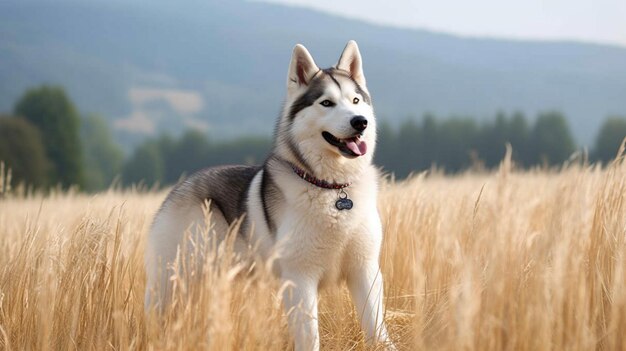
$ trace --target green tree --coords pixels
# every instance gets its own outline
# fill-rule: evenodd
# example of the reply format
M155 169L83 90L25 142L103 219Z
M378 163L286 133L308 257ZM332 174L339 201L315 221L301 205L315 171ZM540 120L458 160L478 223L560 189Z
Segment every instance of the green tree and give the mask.
M479 158L484 162L486 167L490 168L499 164L505 152L505 146L508 141L508 134L509 122L507 116L502 112L498 112L495 117L496 120L483 123L480 128L479 135L476 140L476 144Z
M79 135L80 120L74 106L62 88L51 86L42 86L27 91L15 105L14 113L19 117L23 117L39 129L47 156L52 163L50 178L53 183L59 183L65 187L72 185L83 185L82 153Z
M471 165L470 151L474 148L478 133L476 123L471 118L450 118L441 123L439 130L440 146L438 164L453 172L459 171Z
M267 138L255 137L242 137L229 142L217 144L211 144L208 153L208 160L203 160L205 168L208 165L238 164L255 165L261 164L267 157L271 149L272 145L271 141Z
M272 146L272 142L268 138L247 137L219 143L210 143L206 135L201 132L190 130L177 139L164 135L156 139L149 140L138 146L133 154L125 163L123 173L124 184L130 184L142 181L151 184L158 182L165 184L171 184L177 182L183 175L192 173L206 167L228 164L260 164L267 156Z
M427 137L422 131L415 118L410 117L402 123L396 135L396 139L394 143L393 153L391 156L391 165L390 170L393 170L396 175L400 177L407 177L413 170L429 167L425 164L426 153L435 148L430 148L424 149L423 147ZM425 116L424 121L431 117Z
M525 115L520 112L515 112L510 121L508 127L508 141L511 145L513 149L513 159L520 163L522 165L529 165L531 161L528 156L529 152L529 138L530 130ZM504 153L503 151L502 157L504 157Z
M531 132L530 139L532 149L533 163L544 163L552 165L560 163L566 160L575 150L575 144L566 120L564 116L558 112L546 112L539 115Z
M510 143L513 149L513 158L522 164L528 164L529 160L527 160L529 131L525 116L519 112L514 113L512 117L508 117L504 112L498 112L493 122L488 122L483 124L478 132L476 143L479 156L485 163L488 168L496 167L501 161L505 154L505 144Z
M124 184L129 184L138 183L142 181L150 185L162 182L165 171L165 166L161 152L158 143L154 141L147 141L136 148L132 156L128 159L124 165L122 173L122 177Z
M206 135L199 131L193 130L189 130L176 142L171 146L165 137L161 139L161 152L164 156L165 168L165 177L164 181L169 184L177 182L183 173L189 174L207 166L208 164L208 155L210 151L210 146Z
M48 174L50 165L49 161L46 157L45 150L38 130L26 120L12 117L0 116L0 161L4 162L6 167L12 169L12 177L15 182L21 182L38 187L44 187L48 185Z
M89 115L83 118L81 125L81 138L84 149L84 161L85 169L84 173L85 189L90 191L101 190L111 185L112 182L116 176L121 175L124 155L120 147L113 141L110 130L105 120L96 115Z
M395 132L388 121L384 120L379 122L377 136L376 152L374 156L375 160L375 164L383 167L385 171L395 170L397 168L394 162L396 159L396 137Z
M614 158L616 155L620 145L626 136L626 118L612 117L605 120L596 138L592 155L594 160L606 162Z

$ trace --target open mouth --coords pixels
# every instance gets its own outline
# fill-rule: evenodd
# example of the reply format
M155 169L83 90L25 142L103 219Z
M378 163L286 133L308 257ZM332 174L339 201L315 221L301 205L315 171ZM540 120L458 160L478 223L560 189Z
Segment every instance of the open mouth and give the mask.
M361 136L362 135L358 134L350 138L340 139L328 132L324 131L322 134L323 138L330 144L338 148L341 153L345 156L351 158L362 156L366 154L367 150L367 146L364 140L360 140Z

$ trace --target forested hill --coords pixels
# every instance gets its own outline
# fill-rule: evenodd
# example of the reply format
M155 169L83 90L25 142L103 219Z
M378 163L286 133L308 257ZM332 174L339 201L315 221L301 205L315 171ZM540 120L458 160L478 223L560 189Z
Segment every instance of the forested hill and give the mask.
M97 112L111 122L119 138L138 141L144 136L164 131L175 132L191 127L204 129L214 136L270 133L283 99L285 76L292 47L297 42L305 44L321 66L332 66L348 39L357 39L362 52L369 86L380 117L395 124L410 115L419 116L428 111L440 116L456 115L490 117L498 110L510 111L519 110L533 116L540 110L560 110L568 117L577 140L588 145L607 114L626 114L626 48L573 42L542 42L465 38L425 31L384 27L303 9L255 2L227 1L124 1L11 0L0 2L0 111L11 111L13 103L26 88L42 83L58 84L65 87L82 112Z

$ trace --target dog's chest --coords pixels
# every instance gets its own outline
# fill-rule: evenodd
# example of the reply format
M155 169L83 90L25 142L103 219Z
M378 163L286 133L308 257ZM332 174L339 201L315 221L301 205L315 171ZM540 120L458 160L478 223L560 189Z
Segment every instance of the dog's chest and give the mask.
M298 215L302 217L307 217L309 221L314 223L313 227L317 230L333 232L349 232L355 230L359 223L359 218L363 216L363 211L365 207L365 203L361 199L357 199L348 192L340 190L318 189L310 189L299 196L298 206L292 208L294 215ZM346 203L348 200L352 205L349 209L341 206L338 202Z
M354 203L352 209L338 210L335 204L339 198L338 191L323 189L309 189L291 198L285 209L284 224L282 235L278 240L284 242L284 257L319 269L326 275L329 269L333 270L339 267L344 260L346 255L359 255L353 249L360 246L352 244L367 239L372 233L367 216L377 216L376 212L368 213L371 206L363 199L357 196L350 197Z

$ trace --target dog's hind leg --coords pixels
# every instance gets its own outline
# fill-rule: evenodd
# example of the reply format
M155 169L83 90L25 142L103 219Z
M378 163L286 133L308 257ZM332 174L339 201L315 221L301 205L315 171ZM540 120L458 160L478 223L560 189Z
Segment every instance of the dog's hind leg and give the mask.
M214 205L210 205L211 215L208 222L201 204L184 206L171 206L163 208L156 217L149 236L145 254L145 264L147 277L145 299L144 303L147 310L154 307L161 311L171 302L173 285L171 279L173 275L182 272L175 272L173 267L178 255L188 264L195 260L195 264L192 269L201 272L205 254L209 252L211 246L210 240L214 239L217 246L224 240L229 229L229 225L220 210ZM241 238L237 238L235 244L235 250L242 250ZM195 252L201 254L191 259L191 254ZM198 244L197 248L191 247Z

